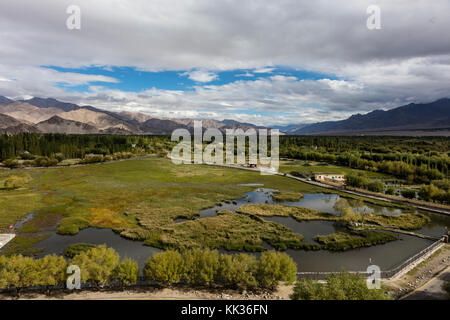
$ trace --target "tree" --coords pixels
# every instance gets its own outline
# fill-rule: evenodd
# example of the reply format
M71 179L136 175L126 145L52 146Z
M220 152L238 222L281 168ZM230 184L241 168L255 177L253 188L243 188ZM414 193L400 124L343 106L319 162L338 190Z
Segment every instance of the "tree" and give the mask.
M119 262L119 256L115 250L111 248L107 248L106 245L102 245L81 253L73 258L70 262L71 265L77 265L81 271L81 280L84 282L88 282L98 286L104 285L110 281L112 277L114 269L115 269Z
M384 289L368 289L365 278L359 275L353 275L346 272L338 273L340 274L328 276L326 283L320 283L316 281L306 279L298 280L294 288L294 292L291 296L291 299L296 300L385 300L390 299L388 295Z
M256 274L258 267L258 262L256 258L252 256L245 254L227 255L229 254L221 254L219 260L219 268L217 276L217 281L222 283L227 286L238 288L252 288L257 286Z
M368 183L366 178L360 174L356 175L357 174L347 174L345 177L346 185L358 188L364 188L366 187Z
M15 159L8 159L4 161L3 162L4 166L11 169L19 167L19 162Z
M43 286L47 287L47 293L51 292L50 291L50 287L59 285L63 284L66 278L66 274L67 264L64 258L60 256L52 255L48 255L35 261L37 270L37 277L33 285L39 286Z
M116 279L117 279L121 282L123 286L128 286L136 283L138 278L139 272L139 268L137 262L131 259L127 258L126 258L117 266L114 272L115 274Z
M279 285L279 281L284 281L288 283L292 283L296 278L297 267L290 257L287 254L274 251L267 251L263 252L259 260L258 271L257 275L258 281L260 286L272 289Z
M217 250L213 250L207 249L204 250L200 249L193 249L191 250L187 250L182 253L185 265L185 278L188 283L199 285L208 285L214 282L217 273L219 268L219 255Z
M396 190L393 186L389 186L385 191L386 194L391 195L395 195L396 191Z
M414 190L409 189L405 189L401 191L401 195L406 198L411 199L415 198L416 196L416 191Z
M384 183L380 181L376 180L378 181L373 181L368 183L367 186L367 187L369 191L382 193L384 190Z
M162 285L171 285L180 282L184 274L184 263L182 255L177 251L171 250L167 250L167 251L155 254L147 261L144 268L144 272L146 279L155 281Z

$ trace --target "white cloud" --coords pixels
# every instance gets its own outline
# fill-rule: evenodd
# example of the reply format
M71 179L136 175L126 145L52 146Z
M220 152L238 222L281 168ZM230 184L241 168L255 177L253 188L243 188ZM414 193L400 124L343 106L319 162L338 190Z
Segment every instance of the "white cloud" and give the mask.
M128 108L156 114L181 116L191 114L247 119L263 124L326 120L344 117L354 112L370 111L375 108L392 107L411 102L427 102L449 95L450 79L450 36L449 1L445 0L376 0L381 9L382 30L366 29L366 8L373 0L266 1L262 0L238 1L130 0L114 1L100 0L42 1L16 0L3 3L0 13L0 95L11 97L27 95L51 97L117 110ZM103 66L107 71L116 66L131 66L141 70L188 70L183 75L203 85L192 91L149 90L141 92L123 92L98 86L85 93L69 92L56 83L68 86L87 85L93 82L118 82L112 77L61 72L41 67L47 65L71 67ZM300 80L277 74L276 66L334 75L340 79ZM69 4L79 5L82 12L81 30L68 30L65 25L66 9ZM236 82L218 86L207 85L218 77L219 70L253 70L238 77ZM262 79L252 73L268 73L270 78Z
M272 73L275 68L269 67L264 67L266 68L262 68L254 69L253 72L256 73Z
M179 74L182 76L186 76L193 81L205 83L218 79L218 75L216 73L208 71L196 70L192 71L186 72Z

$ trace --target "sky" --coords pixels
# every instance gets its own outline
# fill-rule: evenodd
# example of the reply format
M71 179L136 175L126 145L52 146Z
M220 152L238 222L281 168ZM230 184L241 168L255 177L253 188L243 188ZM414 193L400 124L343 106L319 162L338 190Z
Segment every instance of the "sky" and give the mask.
M260 0L50 0L0 0L0 94L10 98L51 97L60 100L115 111L141 112L157 117L210 119L228 119L268 126L308 123L343 119L355 113L366 113L375 109L388 109L413 102L424 103L450 96L450 0L317 0L313 1L287 0L272 1ZM380 8L380 29L369 29L366 24L372 13L366 10L371 4ZM74 5L80 9L80 29L68 29L67 20L73 21L68 8Z

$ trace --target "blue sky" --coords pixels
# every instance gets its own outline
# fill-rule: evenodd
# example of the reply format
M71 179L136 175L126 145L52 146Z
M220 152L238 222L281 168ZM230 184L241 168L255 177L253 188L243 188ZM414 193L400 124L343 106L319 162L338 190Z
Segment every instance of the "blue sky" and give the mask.
M109 82L93 81L83 85L72 85L65 83L56 83L56 85L68 91L85 92L89 91L89 86L101 86L110 89L128 92L138 92L154 88L164 90L171 90L192 91L197 86L205 86L214 85L219 86L239 81L253 81L259 79L269 79L274 76L294 77L298 80L309 80L330 79L334 80L339 79L332 75L309 71L301 70L297 70L287 67L276 67L270 66L254 69L240 69L225 71L205 71L200 69L171 71L146 71L140 70L134 67L123 67L93 66L82 68L67 68L55 66L40 66L49 69L64 73L74 73L88 75L99 75L112 78L117 79L117 82ZM214 79L207 81L197 81L189 77L189 72L198 72L210 74Z

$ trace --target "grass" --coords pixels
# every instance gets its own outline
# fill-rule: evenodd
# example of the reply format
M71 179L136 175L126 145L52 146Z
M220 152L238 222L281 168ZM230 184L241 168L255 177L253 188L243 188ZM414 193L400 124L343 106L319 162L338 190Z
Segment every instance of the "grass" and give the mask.
M331 220L335 221L340 220L340 217L327 213L322 212L312 209L293 206L283 205L261 204L247 204L238 208L238 213L245 214L261 216L290 216L298 221L311 220Z
M25 252L44 237L47 230L56 230L62 234L76 234L81 229L88 227L110 228L127 238L144 241L148 244L163 248L205 247L252 251L263 250L263 241L281 250L288 248L310 248L302 241L302 236L279 224L262 220L259 216L268 215L290 215L299 221L306 220L339 220L339 217L309 209L285 206L247 205L239 209L244 215L223 211L216 217L194 220L199 215L199 211L226 200L237 199L257 187L240 185L250 183L263 185L278 190L281 197L298 197L303 193L328 192L322 188L274 175L261 175L256 172L219 167L196 165L174 165L169 159L154 157L146 157L124 161L73 167L17 169L0 171L0 181L11 175L30 175L32 180L21 189L11 190L0 190L0 227L5 227L18 221L31 212L37 213L19 232L19 236L8 244L8 250ZM189 219L183 222L173 223L177 218ZM379 224L388 222L380 219Z
M273 193L272 198L275 202L293 202L298 201L304 197L305 196L301 193L297 192L280 192L278 191Z
M197 165L174 165L169 159L154 157L147 157L125 161L74 167L17 169L11 170L0 170L0 182L11 176L31 176L32 180L22 188L13 190L0 190L0 229L17 222L31 212L36 212L35 217L24 225L19 232L21 237L11 242L11 247L22 238L27 238L31 241L24 241L16 246L23 248L25 243L34 244L41 233L57 227L58 232L64 234L75 234L81 229L89 226L104 228L110 228L136 238L143 239L154 237L152 226L161 228L172 224L174 219L183 217L189 219L196 217L201 209L214 206L217 202L242 197L244 192L249 192L255 188L238 184L254 183L267 185L282 192L320 192L324 190L320 188L277 176L264 176L256 172L217 167Z
M263 240L278 249L282 249L293 248L301 244L303 237L299 234L295 233L285 226L275 223L265 221L257 217L247 216L229 212L222 212L219 216L167 225L160 228L150 229L150 233L154 235L146 240L145 244L165 249L172 248L222 248L226 250L243 251L264 251Z
M67 258L72 258L81 253L81 252L85 252L88 251L93 248L97 247L96 245L87 243L76 243L78 244L74 244L70 245L65 249L64 254Z
M391 233L386 232L374 231L352 231L348 232L340 232L328 235L318 235L313 239L320 244L322 249L333 251L343 251L362 247L366 247L381 244L388 243L386 242L397 240L397 237Z

